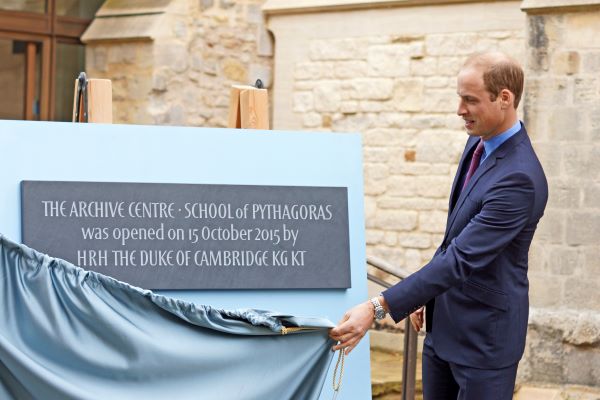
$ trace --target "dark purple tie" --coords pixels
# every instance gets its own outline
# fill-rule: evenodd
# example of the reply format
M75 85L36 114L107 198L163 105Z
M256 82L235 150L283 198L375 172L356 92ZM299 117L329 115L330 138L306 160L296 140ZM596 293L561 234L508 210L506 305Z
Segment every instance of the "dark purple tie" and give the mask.
M480 163L481 157L483 153L484 149L483 140L480 140L472 156L471 162L464 182L462 190L464 190L470 180L474 174Z

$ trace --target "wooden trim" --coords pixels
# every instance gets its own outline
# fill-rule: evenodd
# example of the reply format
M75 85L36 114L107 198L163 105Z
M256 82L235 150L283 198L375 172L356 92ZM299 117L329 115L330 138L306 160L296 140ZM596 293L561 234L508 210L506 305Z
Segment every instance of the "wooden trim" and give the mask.
M55 80L56 72L56 57L57 39L54 35L49 41L50 51L49 55L48 68L48 73L52 78L48 84L48 95L50 100L48 106L48 120L52 120L54 118L55 108L55 101L56 79Z
M29 42L26 44L25 57L25 80L24 95L25 99L24 110L24 115L26 120L34 120L33 109L35 96L36 82L35 70L36 60L36 42Z
M263 14L270 16L273 15L298 14L321 12L331 12L355 10L367 9L408 7L455 4L466 3L482 3L516 1L514 0L376 0L372 1L364 0L267 0L262 7Z
M44 36L41 35L29 34L18 32L7 32L3 30L0 30L0 38L9 39L14 39L24 41L34 41L41 42L44 40Z
M52 116L49 111L51 103L53 103L53 100L50 96L51 86L54 82L54 80L51 69L51 38L44 38L42 45L42 64L41 79L40 108L40 120L51 120Z
M46 113L47 113L45 120L51 120L54 118L55 108L56 66L56 43L57 41L55 33L57 24L56 7L56 0L48 0L47 4L49 12L52 17L52 34L48 41L49 51L48 57L46 65L46 71L50 77L47 82L47 91L48 97Z
M56 0L47 0L47 8L48 12L52 19L51 24L52 33L53 33L55 28L56 22Z
M93 20L67 16L57 16L49 12L48 14L40 14L21 12L6 11L0 10L0 32L15 32L27 34L54 35L79 38ZM54 0L48 0L49 9L54 8Z
M0 11L0 26L3 31L12 31L26 33L44 34L47 35L51 34L51 18L49 15L29 13L17 12Z

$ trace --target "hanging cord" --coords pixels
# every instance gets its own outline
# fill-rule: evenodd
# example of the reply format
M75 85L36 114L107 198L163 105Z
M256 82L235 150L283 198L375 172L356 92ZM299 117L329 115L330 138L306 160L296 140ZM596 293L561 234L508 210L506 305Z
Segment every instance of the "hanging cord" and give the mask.
M334 392L332 400L336 400L342 385L342 381L343 377L344 369L345 352L342 348L339 352L338 357L334 371L332 385ZM281 335L285 335L302 331L313 331L318 330L318 328L302 327L290 327L282 326L280 331ZM337 377L338 373L339 368L339 378Z
M334 371L333 375L332 384L334 392L332 400L336 400L342 385L343 374L344 372L344 367L345 353L344 349L340 349L339 352L338 357ZM339 367L339 378L336 379L338 372Z

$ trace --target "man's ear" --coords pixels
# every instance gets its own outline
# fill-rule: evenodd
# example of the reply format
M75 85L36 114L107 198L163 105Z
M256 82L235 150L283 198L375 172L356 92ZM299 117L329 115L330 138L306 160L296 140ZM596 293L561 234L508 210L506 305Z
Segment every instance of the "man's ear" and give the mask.
M509 90L505 88L506 89L502 89L499 95L500 100L502 109L508 109L512 107L513 107L514 99L514 94Z

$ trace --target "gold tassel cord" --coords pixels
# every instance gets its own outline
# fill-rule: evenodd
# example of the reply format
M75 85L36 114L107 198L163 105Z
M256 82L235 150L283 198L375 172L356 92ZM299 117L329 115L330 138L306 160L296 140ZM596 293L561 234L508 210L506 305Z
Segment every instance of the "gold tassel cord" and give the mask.
M292 333L303 331L316 331L320 329L321 328L301 327L288 327L282 326L281 331L281 335L286 335Z
M333 389L334 391L333 400L337 399L337 397L341 388L344 369L345 352L344 349L340 349L339 352L338 357L334 371L333 376ZM339 377L336 383L336 379L338 372L338 367L339 369Z
M338 357L334 371L333 376L333 380L332 384L334 392L333 400L336 400L342 385L342 381L343 377L344 369L345 352L342 348L339 352ZM292 333L303 331L314 331L319 330L319 328L301 327L289 327L281 326L281 335L286 335ZM339 371L339 378L338 375L338 369Z

